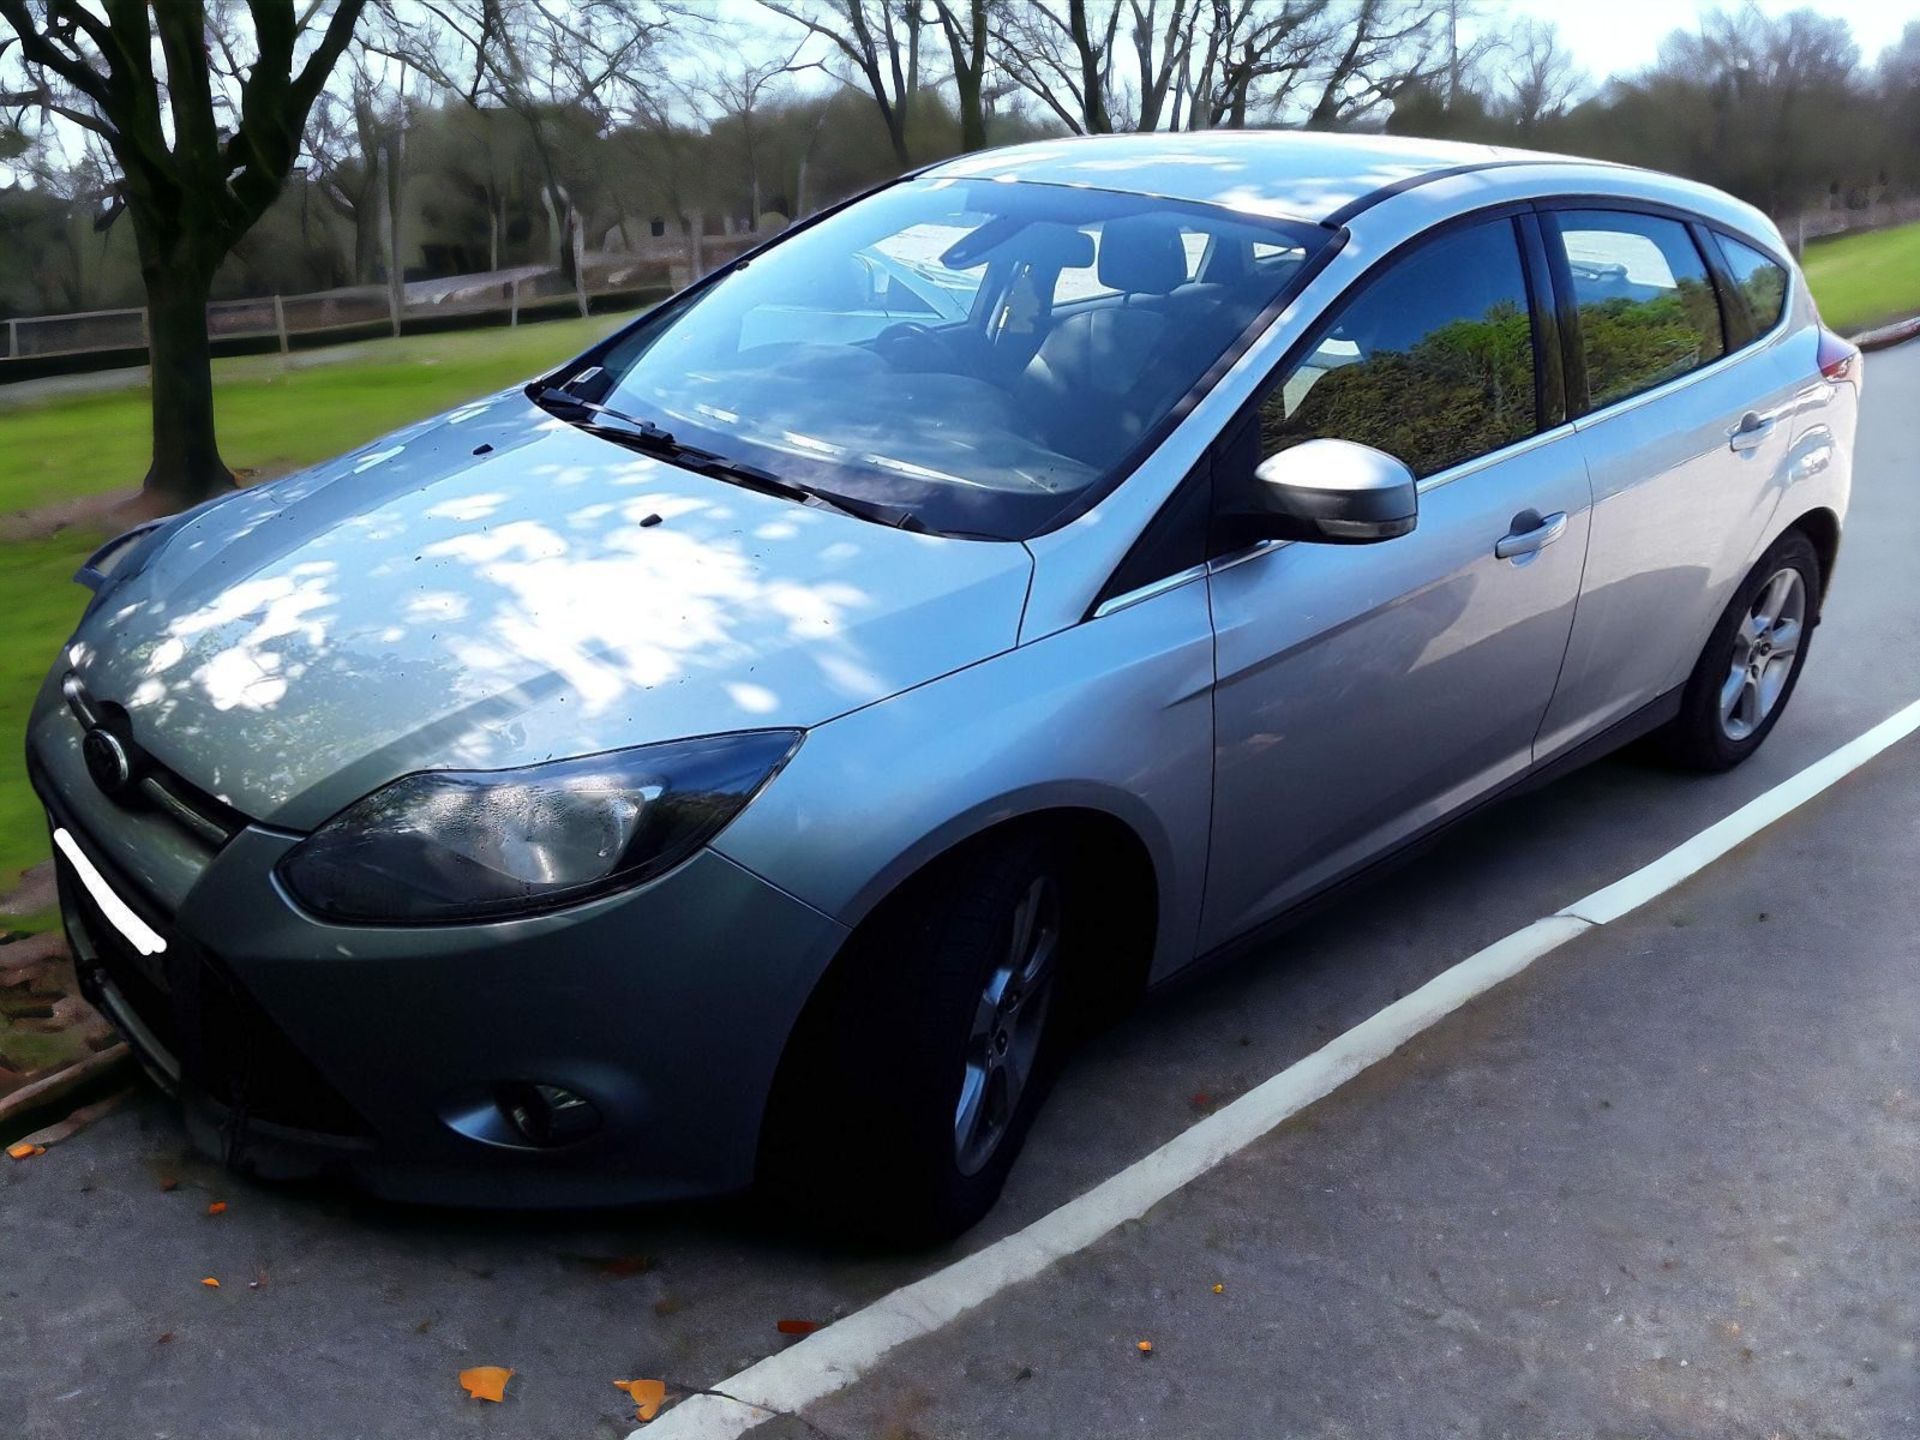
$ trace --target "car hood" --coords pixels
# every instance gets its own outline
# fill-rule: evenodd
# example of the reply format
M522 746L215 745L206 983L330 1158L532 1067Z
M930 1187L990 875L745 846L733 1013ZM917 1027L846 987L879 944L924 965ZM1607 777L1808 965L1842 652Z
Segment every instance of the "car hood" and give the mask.
M473 404L317 468L234 495L189 515L112 581L78 629L68 655L94 699L126 706L136 739L157 759L257 821L306 830L390 779L421 768L498 768L700 734L820 723L1013 646L1033 564L1024 545L923 536L758 493L625 450L546 415L516 390Z

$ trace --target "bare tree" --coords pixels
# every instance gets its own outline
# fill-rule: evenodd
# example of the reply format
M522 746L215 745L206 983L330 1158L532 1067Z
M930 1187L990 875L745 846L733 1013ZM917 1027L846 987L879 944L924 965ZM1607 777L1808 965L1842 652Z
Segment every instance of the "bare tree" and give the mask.
M1884 50L1878 61L1875 87L1884 125L1881 141L1890 173L1912 183L1920 180L1920 20L1907 22L1898 41Z
M1509 57L1504 73L1506 107L1517 130L1523 138L1532 139L1541 124L1564 113L1573 96L1585 82L1585 76L1562 47L1556 25L1523 18L1515 28L1507 46Z
M1178 99L1177 77L1185 73L1202 7L1198 0L1128 0L1129 32L1140 79L1133 129L1150 130L1160 128L1163 116L1168 114L1169 99Z
M215 26L203 0L98 0L0 0L0 20L12 33L21 81L7 89L36 91L43 110L102 138L120 171L120 193L134 228L146 297L152 372L153 456L144 487L154 507L188 504L234 483L216 442L206 305L216 267L279 194L298 152L309 112L351 36L366 0L312 0L297 13L293 0L256 0L220 13L233 27Z
M966 153L986 147L985 104L985 81L990 58L991 14L1005 0L931 0L935 17L948 44L961 129L961 149Z
M1662 44L1659 62L1635 83L1649 94L1674 93L1707 103L1706 123L1692 128L1684 163L1715 174L1772 213L1783 213L1834 181L1831 146L1818 144L1824 118L1844 113L1859 55L1844 20L1803 9L1772 18L1752 5L1705 14L1698 32L1676 31Z
M377 58L362 52L338 69L337 83L321 95L313 110L306 137L306 151L311 161L309 177L332 209L354 227L353 274L356 281L370 284L383 251L392 248L393 199L382 178L399 185L395 156L406 127L409 106L403 83L393 84L378 71Z
M1112 87L1113 55L1121 14L1120 0L1108 0L1103 12L1091 8L1088 0L1025 0L1002 9L998 18L999 63L1017 84L1039 99L1075 134L1109 134L1115 129Z
M1272 115L1280 113L1325 57L1339 33L1327 17L1333 0L1211 0L1205 26L1205 44L1190 83L1189 128L1245 127L1256 107Z
M897 160L904 169L911 164L906 128L909 112L920 86L920 43L926 15L919 0L759 0L766 9L831 42L854 69L878 108Z
M706 96L737 132L747 175L751 209L750 224L757 224L763 208L761 164L763 145L763 102L796 72L818 67L819 62L800 63L799 46L783 58L745 63L711 74L702 87Z
M1307 114L1309 128L1329 129L1351 121L1391 100L1403 90L1435 75L1433 31L1448 8L1446 0L1359 0L1341 17L1342 31L1335 57L1319 79L1319 96Z
M1474 87L1484 78L1484 69L1493 56L1507 46L1507 39L1492 27L1480 28L1472 40L1462 43L1462 25L1484 19L1476 0L1442 0L1437 22L1442 31L1446 57L1439 94L1443 110L1450 114L1458 109L1463 99L1472 96L1484 98ZM1521 25L1530 26L1535 22L1522 19Z
M1445 60L1434 43L1441 21L1465 16L1465 0L1007 0L994 14L999 66L1075 133L1247 125L1257 118L1299 115L1320 128L1349 123L1449 64L1470 68L1487 42L1449 47ZM1123 33L1133 52L1130 65L1115 67L1115 46ZM1116 69L1138 79L1116 79Z
M651 51L665 38L672 17L649 0L600 0L585 10L561 0L415 0L403 13L396 0L381 0L386 22L370 48L418 68L475 109L498 104L522 121L543 177L542 199L548 211L552 260L580 286L585 224L562 157L567 115L585 116L599 129L607 128L615 104L624 98L635 110L647 98Z

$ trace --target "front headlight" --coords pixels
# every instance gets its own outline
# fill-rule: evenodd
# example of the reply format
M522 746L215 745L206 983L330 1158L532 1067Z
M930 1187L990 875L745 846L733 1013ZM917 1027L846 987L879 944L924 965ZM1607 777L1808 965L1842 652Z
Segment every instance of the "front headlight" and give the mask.
M341 812L292 849L279 865L280 878L299 904L324 919L341 922L426 923L503 918L570 904L663 874L721 831L792 754L802 736L795 730L765 730L677 741L507 771L425 771L396 780Z

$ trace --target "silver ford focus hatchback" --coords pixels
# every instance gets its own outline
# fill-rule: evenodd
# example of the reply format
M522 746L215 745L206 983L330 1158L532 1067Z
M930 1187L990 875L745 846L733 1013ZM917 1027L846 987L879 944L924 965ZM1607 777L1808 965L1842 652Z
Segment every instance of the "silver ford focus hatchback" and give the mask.
M764 1188L820 1217L908 1236L954 1233L990 1207L1073 1034L1188 965L1261 936L1313 898L1515 787L1651 732L1681 762L1719 770L1763 744L1803 666L1846 513L1860 374L1858 352L1825 330L1773 224L1723 193L1649 172L1521 152L1351 136L1225 133L1041 143L940 163L786 232L537 381L109 543L80 574L96 595L32 713L27 762L50 817L68 929L90 994L184 1107L198 1144L267 1177L336 1170L393 1197L496 1204L607 1203Z

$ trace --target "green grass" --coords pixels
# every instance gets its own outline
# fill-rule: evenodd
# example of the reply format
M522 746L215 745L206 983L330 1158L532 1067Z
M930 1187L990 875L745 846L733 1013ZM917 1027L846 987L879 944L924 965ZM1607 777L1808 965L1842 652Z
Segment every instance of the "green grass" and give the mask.
M215 362L216 414L222 456L230 466L267 478L331 457L403 425L538 372L577 352L621 322L610 316L582 320L375 342L290 357L247 357ZM57 396L34 403L6 407L0 390L0 512L27 510L80 496L131 491L139 486L149 460L150 422L148 389L142 384L104 392Z
M1806 248L1802 265L1826 325L1846 334L1920 313L1920 222L1907 225L1812 242Z
M328 458L401 426L533 374L575 353L619 323L608 316L585 320L377 342L292 358L254 357L216 362L218 426L223 455L230 465L268 477ZM47 857L45 822L21 768L26 718L39 685L84 606L85 592L69 580L103 534L94 527L74 526L47 537L0 543L0 829L0 896L12 888L21 870ZM74 497L136 490L148 460L148 392L143 384L8 406L0 390L0 512L28 511Z
M26 779L22 763L27 713L55 654L84 607L86 593L69 579L98 536L63 532L50 538L10 543L0 548L0 615L7 617L0 629L0 895L11 889L20 870L45 858L48 840L43 815ZM9 919L1 928L18 928L18 919Z
M58 904L53 904L28 912L0 915L0 937L11 935L16 937L36 935L59 928L62 922Z

